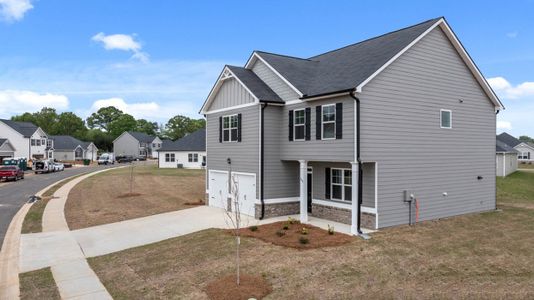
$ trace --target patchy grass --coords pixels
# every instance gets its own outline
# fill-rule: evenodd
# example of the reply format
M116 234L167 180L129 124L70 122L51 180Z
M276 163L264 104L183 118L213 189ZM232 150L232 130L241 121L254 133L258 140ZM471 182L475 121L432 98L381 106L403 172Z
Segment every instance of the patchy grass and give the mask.
M254 238L246 237L241 238L241 273L264 278L274 290L265 299L348 299L365 298L410 299L447 298L470 299L534 299L534 291L534 210L516 206L534 202L531 176L519 172L498 182L498 202L501 210L420 223L415 226L401 226L376 232L369 241L353 238L349 243L335 247L301 250L274 245ZM206 289L209 283L235 273L235 238L223 230L211 229L108 255L89 259L91 266L115 299L143 298L180 298L189 299L207 298Z
M51 200L54 193L68 182L76 178L86 174L80 174L67 179L62 181L54 185L44 192L40 201L33 203L25 217L23 223L21 232L22 234L31 233L35 233L42 232L42 219L45 208L48 202Z
M60 299L60 295L55 283L50 267L38 270L19 274L20 286L20 295L22 300L29 299L49 299L51 300L56 299Z
M534 164L530 163L531 164L527 163L519 163L518 166L519 169L534 169Z
M135 164L133 168L133 188L130 192L130 175L132 171L131 167L117 169L97 174L82 181L71 190L65 208L66 219L71 230L147 216L191 207L191 203L201 203L205 196L205 170L169 169L158 169L154 164L146 165ZM125 197L133 194L137 196Z
M497 196L499 205L519 207L534 209L534 172L524 171L516 171L515 173L511 174L504 178L500 177L497 178Z

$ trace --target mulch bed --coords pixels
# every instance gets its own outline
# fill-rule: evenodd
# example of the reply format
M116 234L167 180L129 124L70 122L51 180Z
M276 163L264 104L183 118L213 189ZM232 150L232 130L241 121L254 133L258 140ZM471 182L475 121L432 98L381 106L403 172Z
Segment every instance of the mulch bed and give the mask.
M206 288L206 292L209 298L213 300L245 300L253 298L256 299L261 299L272 292L272 288L268 282L261 276L253 276L241 274L240 279L240 285L237 285L236 280L236 274L228 275L209 283Z
M122 198L137 197L143 195L139 193L126 193L124 194L119 195L115 198Z
M205 205L205 202L202 200L197 200L199 201L191 202L187 202L183 203L186 205L195 206Z
M300 224L300 222L294 221L291 225L289 221L283 221L259 226L258 225L255 231L250 230L255 226L244 228L240 230L242 236L257 238L263 241L277 245L287 247L299 249L313 249L325 247L330 247L342 245L350 242L355 239L351 236L335 232L331 234L326 230L307 224ZM308 239L307 243L301 243L301 238ZM303 227L307 232L307 234L303 234ZM285 225L288 229L283 229ZM233 233L230 229L228 232ZM284 234L280 236L281 232Z

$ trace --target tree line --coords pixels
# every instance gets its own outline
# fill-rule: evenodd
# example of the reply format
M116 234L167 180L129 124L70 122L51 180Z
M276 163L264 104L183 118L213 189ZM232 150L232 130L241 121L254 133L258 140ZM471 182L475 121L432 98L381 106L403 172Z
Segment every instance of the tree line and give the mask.
M136 119L132 116L112 106L101 108L84 120L72 112L65 112L59 113L53 108L44 107L40 111L32 113L27 112L10 118L14 121L21 121L30 122L41 128L49 135L69 135L77 138L83 141L91 141L100 149L104 151L112 151L112 141L125 131L136 131L159 137L163 139L175 140L181 138L187 134L205 127L205 119L193 119L181 115L177 115L169 119L167 123L161 124L144 119Z

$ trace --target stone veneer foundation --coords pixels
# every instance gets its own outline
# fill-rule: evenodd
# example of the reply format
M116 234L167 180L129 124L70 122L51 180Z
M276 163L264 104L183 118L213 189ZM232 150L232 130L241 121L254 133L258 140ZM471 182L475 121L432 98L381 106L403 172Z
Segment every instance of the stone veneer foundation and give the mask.
M270 203L265 204L264 218L268 218L287 215L299 214L300 210L300 202L284 202L282 203ZM255 219L259 219L261 215L261 204L255 204Z

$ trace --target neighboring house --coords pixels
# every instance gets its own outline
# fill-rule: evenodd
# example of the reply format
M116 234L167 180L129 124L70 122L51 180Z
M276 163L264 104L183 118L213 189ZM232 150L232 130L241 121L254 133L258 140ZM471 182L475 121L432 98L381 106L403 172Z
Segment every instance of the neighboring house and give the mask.
M504 177L516 171L518 167L518 151L513 148L502 141L497 136L496 147L496 176Z
M225 66L201 109L207 120L207 190L209 205L229 208L229 180L238 184L242 212L260 219L280 215L300 214L300 220L307 223L308 215L349 224L353 233L359 233L359 223L368 228L379 228L408 223L416 217L414 202L406 202L412 194L417 200L419 221L495 209L495 147L496 113L503 106L444 19L438 18L309 58L301 58L254 51L244 67Z
M15 157L15 149L11 144L8 139L2 138L0 138L0 163L6 158L11 158Z
M53 158L53 151L49 151L47 148L48 135L39 127L29 122L23 122L1 119L0 120L0 138L8 139L11 145L15 150L14 157L23 157L29 159L38 159Z
M534 144L523 142L518 139L507 133L501 133L496 137L501 141L506 144L514 148L518 153L518 158L519 162L534 162Z
M205 167L206 163L206 129L200 129L174 142L165 140L159 151L158 167L163 168L176 168L178 167L198 169Z
M135 157L156 158L158 154L157 150L162 146L162 140L158 137L152 136L144 133L138 132L124 132L118 137L113 142L113 150L115 157L123 155L130 155Z
M59 135L55 136L50 136L50 140L49 147L54 148L54 158L58 160L67 161L71 161L87 159L96 160L96 153L97 149L92 142L84 142L78 139L71 136L65 135ZM88 153L88 149L94 152L92 153Z

